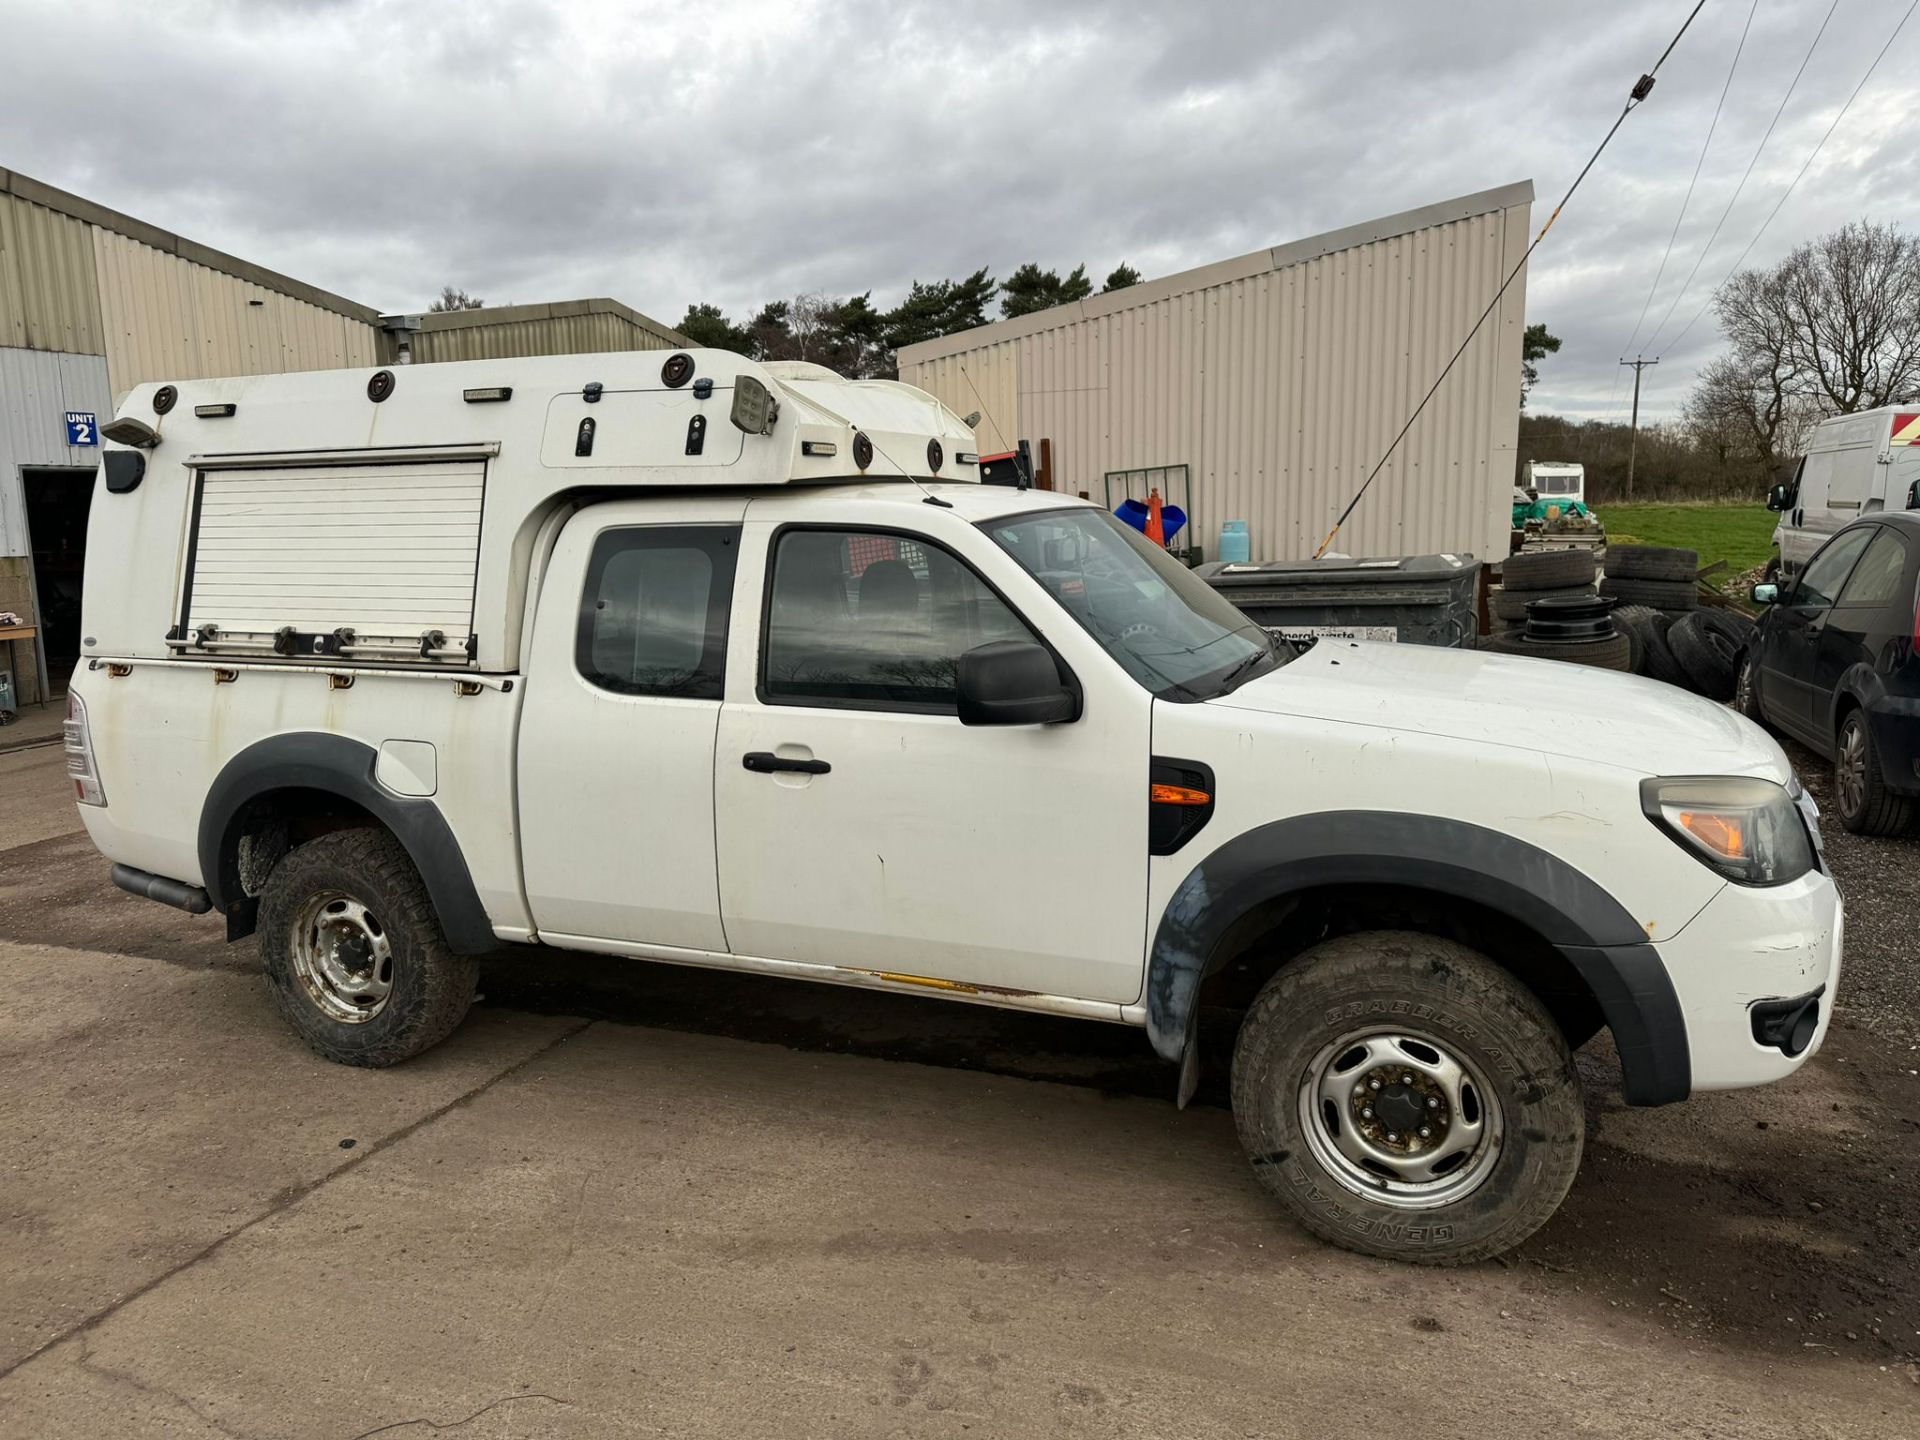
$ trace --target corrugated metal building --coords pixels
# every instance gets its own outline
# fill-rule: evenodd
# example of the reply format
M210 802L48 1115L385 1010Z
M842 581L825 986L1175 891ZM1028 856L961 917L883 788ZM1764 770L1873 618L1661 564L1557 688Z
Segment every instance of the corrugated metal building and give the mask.
M115 398L137 383L383 364L430 361L684 346L684 336L613 300L599 299L395 317L210 248L20 174L0 169L0 610L20 613L41 631L33 642L0 642L0 671L11 670L21 702L36 700L45 675L56 692L64 683L63 659L77 654L78 607L88 505L98 454L96 433L69 431L68 416L87 417L94 430L113 413ZM69 444L75 433L94 443Z
M409 340L413 362L453 361L538 355L574 354L684 347L691 343L679 333L612 299L596 299L508 306L428 314L412 317L423 327Z
M1106 472L1190 466L1196 537L1212 559L1223 521L1246 520L1256 560L1309 556L1526 249L1534 187L1521 181L902 349L900 378L927 390L961 414L982 412L976 431L984 449L1012 449L1018 439L1051 440L1054 488L1102 498ZM1526 277L1516 280L1342 532L1337 549L1356 556L1468 551L1490 560L1506 554L1519 406Z

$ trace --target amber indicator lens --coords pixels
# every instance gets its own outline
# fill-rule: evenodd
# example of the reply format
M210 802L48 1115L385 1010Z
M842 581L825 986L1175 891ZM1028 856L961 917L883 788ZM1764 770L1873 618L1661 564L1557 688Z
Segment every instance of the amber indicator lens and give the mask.
M1212 797L1208 791L1182 786L1156 783L1150 786L1150 799L1153 804L1184 806L1203 806L1211 803Z

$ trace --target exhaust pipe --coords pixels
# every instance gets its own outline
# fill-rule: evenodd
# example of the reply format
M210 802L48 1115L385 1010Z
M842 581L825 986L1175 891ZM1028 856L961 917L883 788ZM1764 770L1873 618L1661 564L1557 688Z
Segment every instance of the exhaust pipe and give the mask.
M110 877L115 885L128 893L150 899L196 915L209 913L213 906L207 890L116 862L111 868Z

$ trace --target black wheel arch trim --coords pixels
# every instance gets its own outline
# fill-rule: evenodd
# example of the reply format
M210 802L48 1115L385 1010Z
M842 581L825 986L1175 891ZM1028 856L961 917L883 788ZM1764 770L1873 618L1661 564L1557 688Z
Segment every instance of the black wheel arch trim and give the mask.
M234 822L251 801L275 791L293 789L331 793L360 806L386 826L408 853L426 885L448 943L457 954L480 956L499 947L455 835L431 799L400 797L378 785L374 777L377 753L373 747L336 733L294 732L263 739L235 754L219 772L203 804L196 843L205 887L216 910L228 916L228 941L252 933L255 899L246 895L240 879L235 846L229 843Z
M1183 879L1159 921L1150 953L1145 997L1149 1036L1158 1054L1173 1062L1187 1059L1201 980L1228 961L1220 943L1238 919L1265 902L1329 885L1387 885L1418 888L1475 902L1528 927L1557 949L1592 989L1621 1056L1626 1101L1635 1105L1658 1105L1686 1098L1691 1089L1690 1055L1684 1017L1664 965L1639 922L1602 887L1565 861L1504 833L1448 818L1395 812L1341 811L1295 817L1251 829L1214 849Z

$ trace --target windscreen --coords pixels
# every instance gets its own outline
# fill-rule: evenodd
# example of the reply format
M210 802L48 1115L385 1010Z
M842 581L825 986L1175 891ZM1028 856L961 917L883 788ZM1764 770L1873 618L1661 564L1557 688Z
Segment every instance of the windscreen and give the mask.
M1104 510L1073 508L1012 517L983 526L1140 684L1162 698L1190 700L1211 698L1282 659L1266 632L1160 547Z

